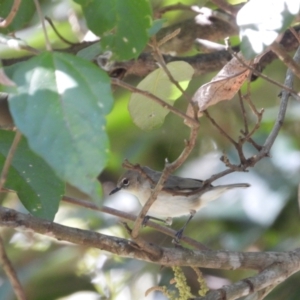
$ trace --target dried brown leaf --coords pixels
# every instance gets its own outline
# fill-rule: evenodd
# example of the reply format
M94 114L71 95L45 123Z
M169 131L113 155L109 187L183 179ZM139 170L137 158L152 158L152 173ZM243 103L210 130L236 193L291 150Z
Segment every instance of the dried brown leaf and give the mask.
M198 104L199 110L199 116L203 115L201 112L205 110L210 106L214 105L219 102L225 100L229 100L233 98L248 77L251 70L244 65L239 61L242 60L246 64L251 66L253 61L248 61L243 58L242 54L238 53L238 58L235 57L230 60L214 78L210 82L203 85L197 90L192 99L192 100ZM192 114L192 109L193 108L189 107L187 113L189 116L191 112Z

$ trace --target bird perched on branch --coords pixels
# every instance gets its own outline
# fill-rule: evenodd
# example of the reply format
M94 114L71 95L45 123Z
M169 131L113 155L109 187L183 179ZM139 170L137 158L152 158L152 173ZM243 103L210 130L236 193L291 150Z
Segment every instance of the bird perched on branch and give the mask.
M148 211L147 219L151 218L156 219L166 219L170 225L173 217L177 217L190 214L190 216L185 224L176 234L176 240L180 239L185 228L196 212L209 202L216 199L222 194L228 190L235 188L245 188L251 186L246 183L240 183L214 186L206 184L204 181L198 179L184 178L178 176L170 175L165 182L162 189L159 193L156 199ZM147 167L139 167L138 168L127 170L120 178L115 189L111 191L110 195L122 190L126 191L137 197L143 207L151 195L152 190L154 189L162 174L162 172L155 171Z

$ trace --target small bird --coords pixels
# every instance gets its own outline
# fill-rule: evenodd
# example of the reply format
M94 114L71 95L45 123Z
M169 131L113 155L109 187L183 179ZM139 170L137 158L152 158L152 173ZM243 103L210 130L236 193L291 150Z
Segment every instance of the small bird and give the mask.
M157 198L149 209L147 219L152 218L158 220L163 219L167 219L169 224L173 217L177 217L190 214L190 216L185 224L176 234L176 240L178 241L182 235L184 229L197 211L210 201L214 200L226 191L235 188L245 188L251 186L246 183L241 183L215 186L211 185L205 185L202 180L187 178L183 178L178 176L170 175L165 182L164 185ZM151 169L147 167L140 167L136 170L127 170L120 178L115 189L110 192L110 195L122 190L126 191L137 197L142 207L147 202L162 173Z

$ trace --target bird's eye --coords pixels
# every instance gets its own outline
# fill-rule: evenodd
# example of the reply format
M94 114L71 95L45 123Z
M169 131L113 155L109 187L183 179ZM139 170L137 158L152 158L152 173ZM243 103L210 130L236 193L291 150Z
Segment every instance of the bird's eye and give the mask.
M125 177L122 181L122 182L124 186L128 186L129 184L129 180L126 178Z

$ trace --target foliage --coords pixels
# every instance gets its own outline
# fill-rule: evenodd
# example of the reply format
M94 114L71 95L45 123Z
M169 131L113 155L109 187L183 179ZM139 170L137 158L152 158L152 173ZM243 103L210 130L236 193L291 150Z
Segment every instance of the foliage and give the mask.
M48 47L34 1L22 0L20 8L11 25L1 29L1 42L6 45L0 48L5 75L0 75L1 90L0 137L0 165L3 166L15 136L14 126L23 134L11 163L4 187L15 191L1 196L2 205L69 226L100 231L109 235L129 238L115 217L60 202L63 194L96 202L100 205L109 205L121 211L139 211L134 199L125 196L107 197L121 171L121 164L124 158L161 170L166 160L173 162L181 153L189 136L189 128L174 111L184 114L189 106L185 95L194 95L198 89L203 93L195 101L210 99L212 91L210 81L214 74L193 75L194 69L184 61L169 62L165 65L183 90L179 91L161 67L140 78L125 77L126 82L163 100L174 108L171 112L144 95L121 90L110 77L117 74L124 67L111 70L109 66L137 62L144 49L155 52L169 42L175 45L182 34L172 35L177 28L171 25L193 17L195 13L184 9L159 15L159 9L179 1L118 0L110 1L44 1L40 3L43 13L51 17L58 32L73 42L78 42L88 32L101 37L100 42L89 42L75 52L75 45L66 43L47 25L51 47L61 51L45 51ZM270 157L262 160L248 173L234 173L219 180L223 184L239 181L252 184L248 191L230 192L198 214L185 234L214 249L274 251L287 251L299 246L296 187L300 180L299 104L291 101L284 125L272 148ZM9 254L30 299L67 299L68 295L87 290L109 298L140 299L149 286L167 286L173 272L168 269L161 269L148 263L127 259L53 241L43 236L2 228L1 232ZM249 96L240 101L236 95L240 86L233 91L237 79L233 76L225 89L231 89L230 101L210 102L209 112L222 130L235 140L241 135L240 131L249 129L252 138L259 146L264 143L277 117L278 104L275 100L281 89L261 79L243 85L241 94ZM251 0L237 12L238 31L234 37L240 36L242 52L247 59L251 59L266 50L280 34L293 24L294 18L299 12L299 1L265 1L263 10L261 1ZM209 118L201 116L200 129L194 150L180 170L181 176L205 179L226 168L219 158L225 152L225 158L238 165L240 157L236 146L213 126ZM229 272L224 270L212 271L205 269L204 276L210 286L222 286L252 275L252 271ZM297 299L300 288L292 281L300 279L298 274L278 287L267 299ZM142 228L142 238L156 245L172 247L171 238L147 228ZM277 61L264 70L265 74L282 83L287 67ZM5 275L1 274L3 281L0 291L0 299L13 299L13 292ZM184 279L191 288L191 294L197 294L199 285L192 270L187 270ZM0 10L3 18L9 14L14 1L0 0ZM247 143L240 147L247 158L256 155L255 144ZM155 35L169 26L172 30L165 40L157 40ZM104 63L104 69L99 68L99 54L113 53ZM219 93L224 86L218 74L214 92ZM177 219L173 227L178 229L184 220ZM197 54L195 48L181 57ZM187 6L198 1L180 1ZM5 86L7 77L15 86ZM210 9L217 9L213 3L206 2ZM28 55L32 56L21 61L16 58ZM9 67L7 57L14 60ZM265 107L265 113L260 112L261 107ZM205 289L201 280L201 291Z

